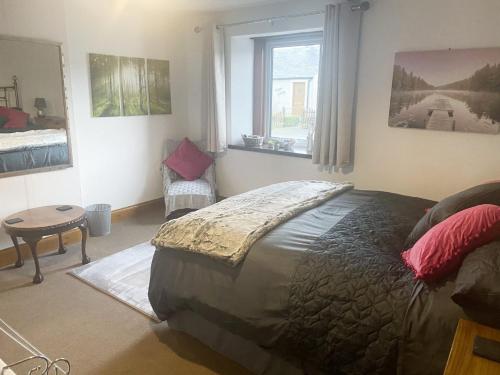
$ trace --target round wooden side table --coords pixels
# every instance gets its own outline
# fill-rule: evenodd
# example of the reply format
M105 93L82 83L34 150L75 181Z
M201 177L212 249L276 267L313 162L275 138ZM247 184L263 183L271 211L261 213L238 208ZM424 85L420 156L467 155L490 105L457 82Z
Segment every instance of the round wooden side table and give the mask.
M36 272L32 282L36 284L43 282L43 276L40 269L37 252L37 244L44 236L58 234L59 240L59 253L63 255L66 251L63 244L62 237L62 233L74 228L79 228L82 235L81 249L82 253L82 264L90 263L90 259L86 254L87 224L85 210L78 206L60 206L54 205L25 210L11 215L3 220L2 225L11 238L17 253L17 258L16 267L21 267L24 263L17 239L19 237L23 239L29 246L34 260ZM63 207L71 207L70 209L63 211L56 209ZM13 223L11 221L17 219L23 220Z

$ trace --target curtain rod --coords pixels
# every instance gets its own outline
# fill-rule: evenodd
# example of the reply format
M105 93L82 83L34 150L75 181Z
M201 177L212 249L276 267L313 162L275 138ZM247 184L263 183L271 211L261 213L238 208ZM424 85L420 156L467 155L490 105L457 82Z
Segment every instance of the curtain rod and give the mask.
M219 24L216 26L218 29L226 27L229 27L250 24L254 24L271 22L275 21L301 17L325 14L325 11L314 11L312 12L304 13L288 15L284 16L278 16L258 19L224 24Z
M224 24L220 24L216 25L216 28L219 29L227 27L237 26L241 25L254 24L271 22L293 18L297 18L302 17L325 14L325 11L321 10L322 11L315 11L303 13L287 15L285 16L277 16L258 19L253 20L230 23ZM352 11L357 11L359 10L364 11L369 9L370 5L368 1L364 1L361 3L356 5L352 5L351 8Z

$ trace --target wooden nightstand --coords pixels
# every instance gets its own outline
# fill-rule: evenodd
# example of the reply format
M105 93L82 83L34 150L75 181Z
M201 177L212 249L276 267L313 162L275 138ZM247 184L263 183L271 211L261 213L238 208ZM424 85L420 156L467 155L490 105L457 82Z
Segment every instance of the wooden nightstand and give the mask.
M65 118L54 116L45 116L43 117L36 117L34 118L34 122L39 126L49 129L57 129L66 128L66 122Z
M444 374L447 375L473 375L477 374L486 375L496 375L500 374L500 363L483 358L473 354L474 337L479 336L493 340L500 341L500 330L495 329L470 321L464 320L460 320L455 334L452 346Z

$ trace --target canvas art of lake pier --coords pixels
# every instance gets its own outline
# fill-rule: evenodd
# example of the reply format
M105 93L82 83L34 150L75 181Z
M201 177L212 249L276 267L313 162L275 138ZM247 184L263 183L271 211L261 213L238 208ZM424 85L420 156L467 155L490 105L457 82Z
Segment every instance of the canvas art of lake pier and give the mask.
M393 127L493 134L500 134L500 48L409 52L396 53L389 118L389 126Z

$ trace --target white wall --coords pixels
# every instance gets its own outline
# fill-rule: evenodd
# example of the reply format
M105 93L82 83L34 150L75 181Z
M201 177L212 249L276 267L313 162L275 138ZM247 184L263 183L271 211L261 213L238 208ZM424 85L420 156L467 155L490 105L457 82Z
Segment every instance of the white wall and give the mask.
M354 172L346 174L322 172L308 160L295 158L231 150L217 161L217 176L220 193L227 196L242 192L255 187L283 180L310 178L353 181L360 189L377 189L430 198L438 199L466 187L500 177L500 136L390 128L387 126L394 54L397 51L500 46L500 24L497 19L500 12L500 0L418 0L377 0L372 2L372 8L364 14L361 48L356 129L356 150ZM231 22L322 9L325 1L297 2L237 10L216 15L217 22ZM278 21L273 24L264 24L263 29L269 31L280 28L290 28L292 23ZM308 27L305 17L301 26L298 19L293 20L294 27Z
M199 14L194 14L183 20L186 27L186 31L183 36L183 42L187 47L184 52L185 75L184 86L186 99L187 116L186 121L183 125L183 129L184 135L194 140L198 140L206 138L207 99L207 84L208 64L207 66L209 39L211 35L210 31L213 23L213 16L209 13L203 13ZM195 27L199 27L201 31L197 33L194 31Z
M159 7L145 5L140 2L66 0L66 13L72 84L75 98L74 109L81 165L82 200L84 204L103 202L110 203L114 209L161 197L162 193L160 170L165 140L169 137L179 137L185 134L186 105L184 90L185 68L183 36L185 32L183 17ZM170 60L170 69L173 115L161 115L97 118L91 117L88 52Z
M16 211L48 204L79 204L85 206L92 203L109 202L115 209L162 197L160 168L165 140L169 137L181 137L189 134L189 120L192 115L199 127L201 119L200 111L188 116L185 82L189 69L199 68L198 61L193 64L185 57L187 44L202 48L204 44L185 21L194 17L175 10L166 2L136 0L132 1L114 0L105 1L91 0L0 0L0 33L62 42L65 59L66 86L68 95L69 121L73 146L74 167L65 170L0 179L0 219ZM88 58L89 52L170 60L171 85L173 115L164 115L103 118L91 118ZM10 239L0 231L0 249L11 246Z
M66 61L69 123L73 146L74 167L65 170L0 179L0 218L18 210L49 204L68 203L87 205L96 202L107 202L118 208L161 196L160 162L165 138L186 136L198 140L204 133L206 113L206 41L211 21L230 22L322 9L327 0L298 1L261 7L246 8L214 15L192 15L173 12L169 2L129 0L0 0L0 33L62 42ZM410 50L499 46L500 24L500 2L496 0L418 0L375 0L365 16L362 35L359 95L356 130L356 158L354 172L347 174L331 174L319 171L309 160L231 150L217 162L218 182L221 194L230 195L277 181L310 178L354 181L358 188L386 190L436 199L467 186L500 177L500 136L452 133L389 128L387 124L393 60L395 51ZM173 115L102 118L91 118L87 56L88 52L170 59ZM265 24L258 33L273 33L279 30L304 30L321 25L321 17L315 16L284 23ZM252 35L252 27L241 26L230 31L234 35ZM0 248L11 245L6 236L0 233ZM204 30L197 34L192 30L197 24Z
M230 88L228 94L230 104L229 115L230 121L232 125L228 130L228 142L233 144L242 142L241 134L252 134L253 130L253 120L252 116L253 110L253 78L254 46L253 39L246 37L240 37L236 36L231 38L226 38L226 44L230 44L227 52L229 61L229 67L228 71Z

